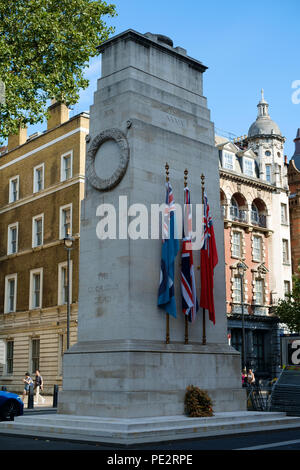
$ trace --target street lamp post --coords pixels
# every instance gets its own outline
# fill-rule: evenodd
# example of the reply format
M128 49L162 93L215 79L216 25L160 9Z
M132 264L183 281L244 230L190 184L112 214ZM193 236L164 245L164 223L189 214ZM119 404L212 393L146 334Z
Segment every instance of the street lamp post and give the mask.
M71 301L70 296L70 257L71 251L73 247L74 238L70 236L69 231L64 239L64 244L65 248L67 251L67 349L69 349L70 345L70 305Z
M244 264L240 262L237 266L238 272L240 278L241 286L241 299L242 319L242 370L245 368L246 364L245 343L245 333L244 312L244 274L245 268Z

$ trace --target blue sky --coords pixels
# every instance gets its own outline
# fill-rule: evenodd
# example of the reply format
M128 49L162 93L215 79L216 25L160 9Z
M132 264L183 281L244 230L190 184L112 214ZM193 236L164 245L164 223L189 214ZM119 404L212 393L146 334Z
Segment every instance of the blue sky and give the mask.
M276 121L286 139L285 152L290 159L294 151L293 139L300 124L300 104L292 103L292 83L300 78L300 60L299 56L300 32L300 0L254 0L246 2L231 0L224 1L218 0L186 0L185 2L177 0L117 0L109 2L116 5L118 16L108 21L115 26L115 35L127 29L133 29L141 33L150 32L164 34L172 38L175 46L185 47L188 55L203 62L208 68L204 75L204 94L207 98L212 120L217 128L230 132L238 136L246 134L251 123L256 119L260 90L264 88L265 98L269 103L269 109L272 119ZM86 75L90 80L90 87L82 92L80 100L71 112L71 116L89 109L100 73L100 57L92 59Z

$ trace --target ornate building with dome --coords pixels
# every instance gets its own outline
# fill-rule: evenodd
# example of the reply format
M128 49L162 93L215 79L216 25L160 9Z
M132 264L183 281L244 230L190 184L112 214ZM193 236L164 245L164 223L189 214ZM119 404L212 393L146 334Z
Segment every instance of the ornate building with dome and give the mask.
M254 369L258 378L276 377L280 360L280 333L279 326L272 312L278 300L291 290L291 257L288 197L287 163L284 154L284 138L279 127L270 117L269 108L262 89L260 101L257 106L258 110L257 118L249 128L248 134L232 141L216 135L216 145L219 151L221 208L224 219L224 231L226 274L226 298L228 321L228 333L232 346L242 352L244 343L244 361L246 366Z

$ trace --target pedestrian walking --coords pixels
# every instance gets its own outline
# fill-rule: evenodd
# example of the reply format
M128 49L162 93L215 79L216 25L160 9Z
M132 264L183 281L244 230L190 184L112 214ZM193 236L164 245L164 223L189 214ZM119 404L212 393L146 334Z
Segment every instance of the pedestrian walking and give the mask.
M247 375L247 380L248 384L253 386L255 383L255 377L252 369L249 369Z
M43 404L44 402L45 404L45 399L40 394L41 391L43 391L43 378L41 375L39 370L37 369L35 372L35 385L36 395L35 393L36 399L36 404L38 404L39 400L40 398Z
M22 398L24 403L25 396L28 395L29 391L29 386L32 385L33 385L33 381L28 371L25 375L25 378L23 379L24 385L23 395Z
M242 387L246 387L247 385L247 371L245 367L242 371Z

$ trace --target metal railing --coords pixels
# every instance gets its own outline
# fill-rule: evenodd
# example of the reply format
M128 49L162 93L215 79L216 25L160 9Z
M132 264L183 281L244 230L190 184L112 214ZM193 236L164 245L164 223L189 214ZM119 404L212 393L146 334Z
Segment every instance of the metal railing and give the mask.
M252 211L251 214L251 223L256 226L263 227L261 228L266 228L266 216L261 214L257 214L256 212Z
M231 220L240 222L247 223L247 212L244 210L237 209L235 206L231 206L230 209L230 218Z
M270 410L271 398L272 387L265 387L263 388L259 385L247 385L247 407L249 411L259 411L266 412Z

